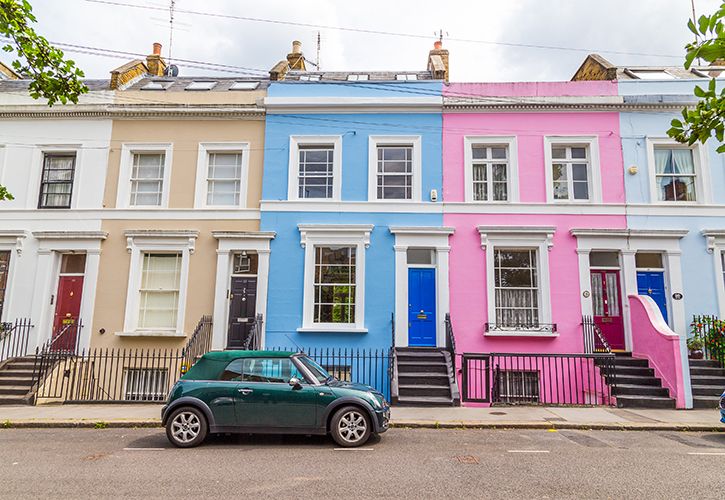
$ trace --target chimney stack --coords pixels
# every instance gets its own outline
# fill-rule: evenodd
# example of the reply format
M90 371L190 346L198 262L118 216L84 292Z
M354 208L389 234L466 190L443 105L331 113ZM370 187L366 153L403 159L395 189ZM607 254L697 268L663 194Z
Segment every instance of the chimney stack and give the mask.
M148 69L148 73L152 76L164 76L166 68L166 64L161 55L162 45L158 42L153 44L153 53L147 56L146 61L146 65Z
M292 51L287 56L287 61L289 66L289 70L293 70L306 71L305 61L304 56L302 52L302 43L296 40L292 42Z
M434 48L429 53L427 68L432 74L434 79L441 79L448 83L449 79L449 54L448 50L442 48L442 42L439 40L434 43Z

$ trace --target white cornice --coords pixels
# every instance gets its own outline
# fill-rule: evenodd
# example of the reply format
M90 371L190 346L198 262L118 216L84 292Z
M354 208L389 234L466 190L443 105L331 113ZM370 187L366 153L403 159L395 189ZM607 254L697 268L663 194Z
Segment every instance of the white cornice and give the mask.
M443 102L442 96L407 97L271 97L267 96L263 101L268 114L273 114L293 112L322 112L326 113L333 112L340 113L353 112L358 113L391 112L399 111L423 113L440 113Z
M298 224L298 229L300 233L300 245L305 248L310 238L317 238L329 240L334 239L362 239L366 249L370 244L370 234L375 226L371 224Z
M544 240L549 250L553 247L553 237L556 231L556 227L552 226L491 226L481 225L477 227L481 240L481 247L485 250L490 243L491 239L537 240Z
M138 230L126 230L124 233L127 243L127 251L131 253L135 245L141 242L148 243L162 242L166 244L174 242L182 243L188 247L190 253L194 253L196 240L199 234L199 230L153 230L142 229Z
M687 235L689 231L685 229L601 229L579 228L570 229L570 234L576 237L584 236L585 237L598 237L602 238L615 237L657 238L667 238L680 239Z
M439 227L417 226L390 226L389 229L390 233L395 234L427 235L437 234L440 235L450 235L455 232L455 228L451 227Z
M27 235L25 231L21 230L0 230L0 242L13 245L15 250L18 255L22 255L23 245L24 241Z
M108 233L104 231L36 231L31 234L38 240L77 240L81 239L86 240L90 239L103 240L107 239Z
M237 104L231 105L202 105L180 104L144 105L81 105L69 107L62 107L52 108L36 105L0 106L0 118L42 118L53 119L76 118L105 118L126 119L143 117L148 118L218 118L259 119L264 116L264 110L255 105L241 106Z
M212 231L212 236L217 239L242 239L246 240L251 239L263 239L270 240L276 238L276 232L268 231L264 232L260 231Z

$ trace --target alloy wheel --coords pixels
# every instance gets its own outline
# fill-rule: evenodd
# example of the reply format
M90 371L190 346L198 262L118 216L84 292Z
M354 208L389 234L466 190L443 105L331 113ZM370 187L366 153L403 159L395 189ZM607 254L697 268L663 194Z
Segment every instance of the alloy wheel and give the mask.
M182 443L188 443L194 440L199 434L201 427L201 423L197 415L191 412L181 412L172 420L172 434L176 440Z
M365 436L367 429L367 422L363 415L356 411L352 410L343 414L339 421L338 426L339 435L348 443L357 443Z

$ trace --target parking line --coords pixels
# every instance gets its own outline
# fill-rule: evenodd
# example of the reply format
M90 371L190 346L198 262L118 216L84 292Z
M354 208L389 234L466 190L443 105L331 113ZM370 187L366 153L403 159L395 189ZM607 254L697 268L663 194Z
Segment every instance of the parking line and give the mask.
M695 455L714 456L725 456L725 452L689 452L686 454L691 455Z
M551 451L547 450L507 450L507 452L512 453L548 453Z

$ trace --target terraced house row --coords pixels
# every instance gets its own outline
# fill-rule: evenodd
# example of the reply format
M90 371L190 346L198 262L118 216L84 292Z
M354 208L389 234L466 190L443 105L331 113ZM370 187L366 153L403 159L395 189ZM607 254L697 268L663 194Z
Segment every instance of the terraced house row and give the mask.
M423 71L341 72L308 71L298 42L290 53L263 78L170 77L158 45L145 61L133 61L113 71L109 80L87 80L90 91L75 105L49 108L25 96L28 82L9 75L0 82L0 181L16 198L0 203L0 376L0 400L158 400L195 353L210 349L305 347L339 377L374 384L399 404L487 404L504 403L607 404L687 408L714 405L725 377L717 360L688 361L687 341L695 315L725 315L725 173L714 143L689 147L666 138L670 120L694 102L693 89L724 68L621 68L591 54L569 82L449 83L448 52L437 41ZM102 366L115 363L112 377Z

